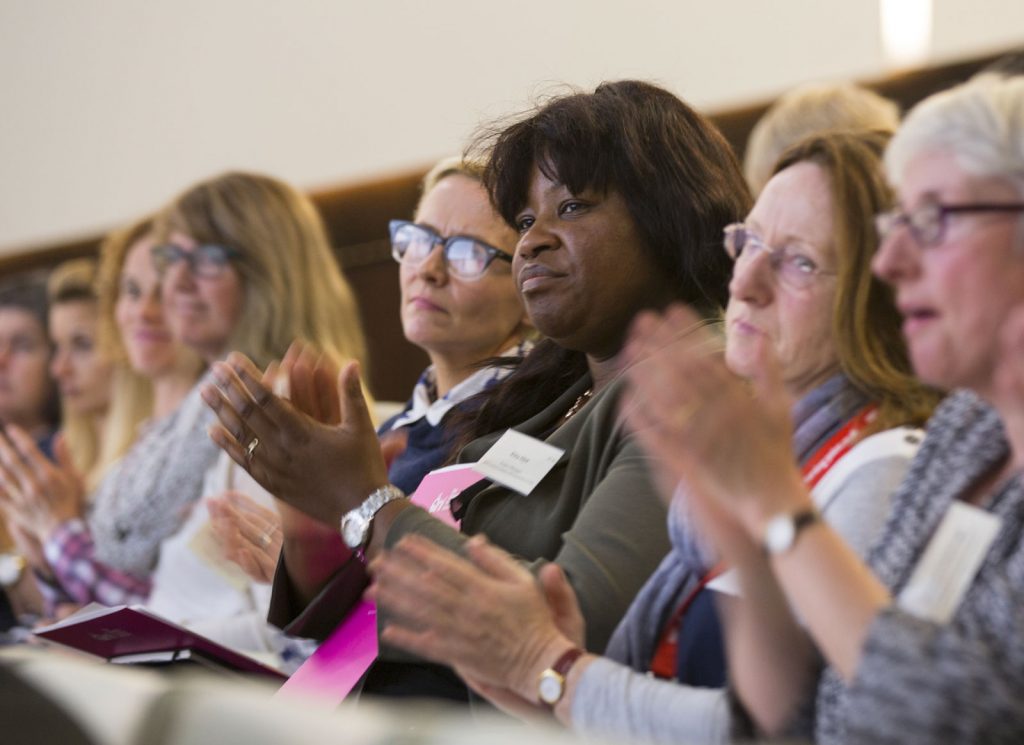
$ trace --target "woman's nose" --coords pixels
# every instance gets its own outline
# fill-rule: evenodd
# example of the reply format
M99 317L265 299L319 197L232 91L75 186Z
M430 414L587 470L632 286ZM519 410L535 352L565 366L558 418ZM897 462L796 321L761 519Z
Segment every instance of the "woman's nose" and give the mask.
M904 226L895 226L881 242L871 263L873 273L880 279L891 285L896 284L899 280L915 274L919 269L919 249L913 244L914 239L909 229Z
M522 259L531 259L544 251L555 248L558 243L557 236L538 218L521 234L516 247L516 253L520 255Z
M53 354L50 365L50 375L55 379L60 380L66 377L70 370L66 353L58 351Z
M772 301L774 290L774 271L771 265L771 258L767 250L760 250L755 254L737 261L734 265L732 278L729 285L730 297L757 305L766 305Z
M448 274L443 245L438 243L433 246L428 254L417 268L417 274L426 281L436 285L444 285L448 280Z

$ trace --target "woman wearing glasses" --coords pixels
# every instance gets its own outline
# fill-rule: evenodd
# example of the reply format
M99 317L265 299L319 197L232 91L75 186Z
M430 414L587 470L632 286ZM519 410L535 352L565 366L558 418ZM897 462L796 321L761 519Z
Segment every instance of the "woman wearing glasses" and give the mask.
M483 165L456 157L438 162L424 178L414 221L392 220L390 226L393 258L400 264L401 318L406 338L427 352L431 362L418 381L406 406L377 429L389 458L389 481L411 495L425 475L449 461L455 441L445 425L467 400L509 375L512 365L532 347L530 327L512 277L510 263L516 235L493 209L482 181ZM350 560L351 554L336 529L281 506L286 520L236 497L214 508L214 525L252 578L266 581L273 577L283 543L289 580L299 588L320 582ZM346 591L356 594L366 585L366 573L358 571L349 576ZM294 635L316 635L301 623L288 628ZM276 536L273 542L261 540L269 532ZM504 364L492 364L496 358L505 358ZM283 535L275 529L280 522Z
M209 365L234 350L242 350L262 367L284 356L292 339L301 338L336 364L364 358L364 344L354 297L333 256L321 220L310 200L286 183L259 174L227 173L190 187L161 212L157 226L160 241L151 254L162 279L161 290L172 335ZM273 499L224 456L196 475L197 486L188 493L191 510L179 512L177 529L162 541L146 605L155 612L235 647L253 651L275 652L277 638L268 632L265 622L269 588L250 581L226 556L216 540L210 521L210 503L229 494L242 494L272 510ZM201 405L198 385L185 401ZM258 457L256 442L249 457ZM209 443L206 431L199 436Z
M144 287L150 314L162 302L160 328L120 328L127 345L155 347L176 340L207 365L238 348L263 364L284 355L291 338L306 338L331 359L341 362L362 357L363 346L354 299L331 254L323 226L311 202L288 185L268 177L233 172L195 185L173 201L159 216L155 225L134 236L121 278L119 302L132 303ZM167 415L149 425L136 444L104 479L89 525L75 524L76 532L62 543L65 550L51 561L69 601L113 604L148 601L156 611L186 623L241 614L258 607L263 616L266 598L230 568L207 535L206 506L199 497L234 488L245 489L269 503L270 499L221 458L205 432L213 420L194 383L198 367L193 361L187 393ZM64 572L61 564L68 558L80 571ZM250 629L253 643L264 642L255 624ZM47 482L59 486L56 474Z
M888 512L888 495L903 477L918 443L917 431L901 425L922 423L935 400L911 376L891 295L869 270L876 243L870 220L892 201L881 171L882 134L836 134L811 138L787 152L745 222L725 227L725 250L735 261L726 318L726 362L733 373L752 380L764 375L763 347L773 350L784 391L778 402L793 401L794 451L818 511L863 554ZM554 709L560 721L593 734L667 742L727 742L731 722L725 690L725 664L713 590L735 593L735 582L693 532L685 490L678 491L670 511L669 530L674 548L638 595L601 658L594 654L580 655L569 671L561 671L564 689ZM562 653L584 645L571 631L580 619L563 613L539 592L530 578L491 546L473 546L469 562L416 543L402 543L380 563L377 576L380 603L404 621L385 632L385 638L429 657L444 660L482 684L503 705L536 708L537 677ZM630 349L641 400L673 385L674 369L660 368L665 380L646 373L648 350ZM450 594L443 597L444 610L416 579L426 568L461 589L456 606ZM467 619L481 622L472 605L486 606L487 623L501 630L485 649L468 641ZM666 358L693 343L681 333L693 320L666 326L658 342ZM724 433L716 446L727 453L733 468L742 469L746 454L732 445L733 436ZM661 429L641 435L658 443L657 456L673 442ZM672 400L662 400L667 416L686 418ZM678 474L666 473L665 483L677 484Z
M534 448L562 453L527 495L486 480L462 492L455 512L462 529L456 531L412 504L392 485L359 397L356 369L344 369L338 385L344 416L340 426L323 426L272 395L242 359L218 368L227 380L209 399L224 426L213 434L236 461L245 465L244 444L254 436L270 440L266 455L247 464L251 473L277 496L338 530L344 515L346 543L357 552L350 564L373 557L407 533L416 533L457 551L471 534L482 533L547 575L563 568L579 597L591 645L602 648L631 599L668 548L663 509L648 478L647 463L614 415L623 389L616 362L630 320L640 310L686 299L712 316L725 297L729 262L716 243L724 225L744 215L748 200L738 165L723 138L708 122L667 91L636 81L620 81L554 100L502 131L491 144L485 181L505 223L520 233L511 269L531 321L544 337L509 377L483 393L463 421L461 461L476 462L511 426ZM450 670L415 664L387 646L366 680L364 692L466 697L466 690ZM329 633L347 611L326 575L300 593L282 581L274 590L283 611L274 620L319 621L318 632Z
M1019 742L1024 734L1024 627L1024 519L1024 484L1021 473L1024 444L1024 260L1021 216L1024 211L1024 78L983 78L927 99L911 112L886 151L886 170L898 190L900 209L879 216L882 241L873 270L893 287L913 367L924 382L952 393L937 409L906 480L894 494L890 517L864 564L829 527L817 520L798 532L786 550L767 559L754 549L767 527L808 511L811 499L781 455L784 423L765 401L754 407L729 381L711 371L722 393L697 405L691 386L676 386L674 397L698 408L702 429L684 428L676 441L703 507L704 524L723 552L736 556L747 584L773 585L801 620L829 666L818 682L813 727L817 742ZM753 603L728 624L731 671L741 699L762 729L777 732L790 725L813 686L814 647L789 644L771 630L794 625L785 604ZM752 467L738 473L713 455L709 438L742 406L748 427L731 433L741 450L750 454ZM688 378L709 374L703 362L692 358L680 367ZM646 409L650 421L658 421L657 404ZM655 340L651 326L639 335Z
M486 366L488 361L498 357L521 358L531 345L526 339L531 330L512 277L511 262L517 236L492 208L482 181L483 166L454 158L438 163L424 179L423 191L414 222L394 221L389 224L394 257L400 263L401 319L406 339L427 351L432 364L421 377L405 410L379 428L386 445L400 451L389 466L389 481L407 493L412 493L424 475L449 459L453 443L442 422L452 408L506 376L512 367Z

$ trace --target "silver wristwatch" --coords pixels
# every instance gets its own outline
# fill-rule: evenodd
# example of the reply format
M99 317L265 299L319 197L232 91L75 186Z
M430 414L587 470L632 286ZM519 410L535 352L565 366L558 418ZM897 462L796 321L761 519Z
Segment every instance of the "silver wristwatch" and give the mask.
M372 521L377 512L391 501L407 498L405 494L394 485L389 484L374 490L363 502L360 506L350 511L343 516L340 523L340 529L343 539L348 547L354 550L360 550L364 549L369 537Z

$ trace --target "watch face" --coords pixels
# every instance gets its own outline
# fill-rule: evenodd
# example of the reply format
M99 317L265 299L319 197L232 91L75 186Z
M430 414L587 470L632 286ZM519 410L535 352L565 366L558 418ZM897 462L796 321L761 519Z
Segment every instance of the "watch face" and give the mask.
M346 514L342 520L341 529L343 539L348 547L354 549L359 548L363 545L368 529L368 522L364 519L357 515Z
M787 515L779 515L771 520L766 527L765 534L765 546L770 553L779 553L789 548L793 543L796 531L793 519Z
M544 702L552 706L556 704L560 699L562 695L564 687L564 679L557 673L553 670L548 669L544 672L540 679L538 687L538 694L540 699Z
M0 585L6 587L17 583L21 577L24 566L24 561L19 557L6 554L0 556Z

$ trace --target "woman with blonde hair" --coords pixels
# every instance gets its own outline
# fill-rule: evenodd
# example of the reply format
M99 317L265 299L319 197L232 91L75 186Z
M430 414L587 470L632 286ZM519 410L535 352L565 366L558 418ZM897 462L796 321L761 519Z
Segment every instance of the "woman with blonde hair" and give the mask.
M123 230L115 231L104 241L95 289L100 311L95 343L112 357L112 393L103 433L92 457L96 483L82 482L78 471L66 464L48 465L15 427L8 430L12 442L0 444L5 466L2 495L20 522L41 546L39 555L32 557L37 576L49 580L41 583L50 613L59 605L97 601L108 604L136 601L148 593L147 575L156 559L156 551L168 521L180 522L174 499L183 489L179 475L214 455L201 437L188 439L187 432L202 434L178 407L202 371L199 361L175 343L165 323L160 298L160 283L150 256L153 232L153 219L146 218ZM50 283L58 303L62 293L82 297L81 270L74 267L59 271ZM175 461L186 464L179 468L170 467Z
M54 269L48 281L49 311L49 333L54 347L49 369L59 388L62 410L61 434L72 463L90 490L95 487L98 477L99 456L111 400L113 361L110 351L99 339L99 312L96 285L97 263L90 259L79 259L63 263Z
M354 297L331 252L324 226L311 201L287 183L262 175L232 172L203 181L178 196L158 217L158 244L151 251L160 273L169 324L176 339L210 364L238 350L264 366L283 357L293 339L302 338L336 366L356 359L365 365L365 347ZM266 507L272 507L272 497L224 456L207 472L189 515L162 544L147 604L152 610L234 646L272 652L274 643L265 623L270 588L251 582L226 556L210 527L209 497L242 492ZM258 441L249 442L249 458L259 458ZM198 388L188 398L190 404L200 405ZM206 432L197 435L208 447ZM211 414L200 418L211 424Z
M750 132L744 157L744 174L753 193L758 194L775 172L776 163L786 150L812 134L838 130L875 130L892 133L899 124L900 110L896 103L867 88L851 83L831 84L811 83L796 87L778 98L758 121Z
M426 351L432 364L420 376L405 407L378 427L378 434L389 455L389 479L411 494L426 474L446 463L453 455L454 437L448 425L472 396L500 382L531 347L534 333L516 290L509 262L517 236L493 209L482 181L484 164L458 156L440 160L423 178L421 196L411 220L391 220L392 256L400 265L401 317L405 338ZM213 520L241 566L263 581L272 578L283 545L290 574L301 588L311 584L309 577L329 575L345 563L353 573L346 585L355 597L367 581L366 573L349 561L352 555L335 529L279 506L288 517L280 533L276 514L236 499L219 504ZM271 612L271 620L288 621L286 610L278 603ZM297 623L286 631L302 636L312 633Z
M178 338L209 362L240 349L262 366L282 357L293 339L305 339L334 360L367 360L356 301L333 256L323 223L311 201L289 185L265 176L235 172L201 182L178 197L161 215L159 226L161 241L152 254L167 278L165 285L171 324ZM221 318L211 318L205 293L223 292L228 314Z

